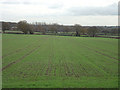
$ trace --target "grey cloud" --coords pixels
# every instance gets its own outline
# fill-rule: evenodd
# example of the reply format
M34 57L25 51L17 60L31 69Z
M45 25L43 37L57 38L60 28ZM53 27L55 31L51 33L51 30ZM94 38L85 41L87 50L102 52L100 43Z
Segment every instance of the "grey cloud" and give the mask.
M77 16L84 15L118 15L118 6L115 2L114 4L104 7L75 7L69 8L68 13L71 15Z
M118 3L118 15L120 15L120 0Z

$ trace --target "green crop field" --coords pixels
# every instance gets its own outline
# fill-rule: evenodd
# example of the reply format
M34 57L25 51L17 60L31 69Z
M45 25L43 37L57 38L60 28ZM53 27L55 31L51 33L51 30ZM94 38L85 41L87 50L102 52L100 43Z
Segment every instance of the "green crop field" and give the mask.
M81 37L60 36L40 35L23 35L3 34L3 41L2 46L3 44L2 63L2 72L3 76L2 78L3 84L3 88L101 88L117 88L118 86L118 39L103 38Z

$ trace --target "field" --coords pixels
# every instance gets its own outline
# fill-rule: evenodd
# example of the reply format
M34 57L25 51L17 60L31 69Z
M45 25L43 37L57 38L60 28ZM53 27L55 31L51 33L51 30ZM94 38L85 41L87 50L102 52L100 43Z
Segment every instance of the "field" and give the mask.
M3 34L3 49L2 58L3 58L2 62L3 84L3 88L98 88L102 87L103 88L117 88L118 86L118 39L105 38L101 38L83 37L61 36L39 35L23 35Z

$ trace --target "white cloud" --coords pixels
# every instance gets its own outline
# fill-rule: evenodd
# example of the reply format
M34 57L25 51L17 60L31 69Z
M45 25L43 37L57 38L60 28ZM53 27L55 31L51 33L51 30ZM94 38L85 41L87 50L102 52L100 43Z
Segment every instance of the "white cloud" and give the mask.
M106 16L106 19L104 17L106 15L116 15L117 11L116 9L117 7L116 5L110 6L111 5L118 2L118 0L0 0L0 6L1 16L2 16L1 20L10 21L18 21L22 19L25 19L31 22L34 21L35 21L54 22L66 24L67 23L72 25L74 20L74 23L79 23L76 21L78 21L84 25L86 24L82 22L86 22L87 25L95 24L94 20L91 19L91 23L92 24L88 23L87 24L86 15L93 15L90 17L94 17L94 15L96 15L101 18L102 16L99 15L103 15L103 19L103 20L109 19ZM110 23L105 21L106 22L102 22L106 25L106 24L110 25ZM109 18L113 18L112 20L116 18L114 16L110 16ZM115 24L117 23L111 22L111 24ZM84 21L83 19L80 19L84 17ZM72 21L69 20L71 19ZM93 21L94 23L92 23ZM81 15L83 16L80 16Z

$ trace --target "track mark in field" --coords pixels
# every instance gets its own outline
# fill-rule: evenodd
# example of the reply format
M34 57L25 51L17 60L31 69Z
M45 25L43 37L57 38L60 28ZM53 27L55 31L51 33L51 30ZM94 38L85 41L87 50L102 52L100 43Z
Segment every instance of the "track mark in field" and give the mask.
M1 71L2 71L14 64L15 64L23 59L29 55L40 47L39 45L38 47L37 47L33 49L29 52L17 60L15 61L10 63L4 67L3 67Z
M39 41L40 40L36 40L36 41L28 45L24 48L20 48L7 54L2 56L2 58L4 58L10 55L17 53L21 51L23 51L27 48L28 48L33 45L36 44L34 43ZM48 39L46 36L44 39Z
M83 43L83 44L78 44L80 45L83 47L90 49L90 50L95 51L96 53L98 53L104 56L106 56L106 57L112 58L112 59L118 60L118 59L109 55L105 54L101 52L92 48L88 47L88 45L85 43L82 42L81 43ZM74 41L73 41L74 42ZM83 45L84 44L84 45ZM96 49L97 49L97 48Z
M42 68L41 69L40 75L41 77L43 73L47 65L48 64L44 64Z
M66 62L64 60L64 67L66 76L71 76L71 73L69 68Z
M85 76L87 76L88 72L87 71L84 67L84 65L83 67L80 63L80 66L83 71Z
M53 64L52 63L52 59L54 55L55 54L51 54L49 58L48 65L45 75L49 75L50 76L52 69Z
M94 46L93 48L98 50L101 51L109 52L113 54L113 55L117 55L118 57L118 54L114 52L112 52L108 50L102 49ZM85 42L84 44L86 44ZM90 45L89 44L89 46L90 46ZM91 46L92 46L92 45L91 44Z
M54 64L54 76L56 76L56 66Z
M107 57L117 60L118 60L118 59L109 55L103 53L99 51L95 50L91 48L86 45L83 46L91 50L95 51L95 52Z
M17 53L21 51L25 50L25 48L27 48L32 45L28 45L28 46L24 48L20 48L14 51L2 56L2 58L4 58L15 53Z
M28 48L34 44L33 42L32 44L28 45L24 48L20 48L7 54L2 56L2 58L4 58L10 55L17 53L21 51L23 51L27 48ZM38 39L37 41L39 41Z
M117 58L110 56L106 54L100 52L96 50L94 51L100 54L108 57L113 59L118 60Z
M50 47L50 53L49 57L47 71L46 69L45 75L49 75L50 77L51 73L51 72L53 68L52 60L54 56L54 52L53 47L54 49L53 45L55 45L54 44L50 45L49 49ZM53 43L53 42L52 41L52 43Z
M95 52L107 57L117 60L118 60L118 59L109 55L105 54L101 52L90 48L86 46L87 48L92 50L95 51Z
M109 52L114 55L118 56L118 54L114 52L112 52L108 50L102 49L97 47L93 47L93 48L98 50L101 51L105 52Z
M74 67L71 62L70 65L69 65L72 71L71 77L72 76L74 75L76 78L79 78L79 75L76 73L75 72L73 68Z
M45 75L50 75L50 73L52 69L52 67L51 56L50 57L48 63L48 65Z
M99 72L101 72L107 75L109 74L103 68L100 67L103 67L103 65L101 65L99 66L99 65L97 65L96 63L93 63L91 60L88 60L92 67L92 66L98 70L99 70ZM90 58L85 55L85 57L87 57L89 59ZM86 71L85 68L83 68ZM93 69L92 69L93 70ZM86 73L87 73L87 72Z
M34 65L36 65L35 72L35 74L32 81L37 81L37 79L39 75L40 70L39 67L40 69L39 65L41 64L37 63Z
M109 55L103 53L99 51L93 49L86 46L87 48L93 50L98 53L104 56L106 56L113 59L118 60L118 59Z
M63 68L62 70L63 67L62 60L59 60L59 74L61 78L63 75L63 71L62 73Z

